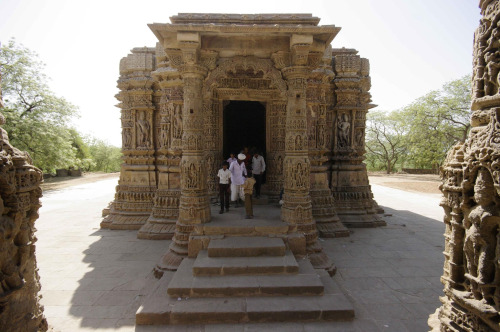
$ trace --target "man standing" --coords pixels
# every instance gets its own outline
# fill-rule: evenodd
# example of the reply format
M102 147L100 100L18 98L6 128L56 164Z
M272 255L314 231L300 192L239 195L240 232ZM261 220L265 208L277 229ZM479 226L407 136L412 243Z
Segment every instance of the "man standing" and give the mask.
M245 183L245 178L247 175L247 171L245 166L244 161L246 157L244 154L238 154L238 158L236 162L231 163L229 170L231 173L231 201L235 202L235 207L239 206L238 205L238 198L244 199L244 194L240 191L241 185Z
M255 194L256 198L260 198L260 194L262 182L263 174L265 170L266 166L264 159L260 154L259 152L255 152L255 153L252 159L252 173L256 183L255 184Z
M225 160L222 165L222 169L220 169L217 176L219 177L219 188L220 206L220 210L219 214L223 213L225 206L226 212L229 212L229 201L230 189L231 177L231 173L228 169L229 163Z

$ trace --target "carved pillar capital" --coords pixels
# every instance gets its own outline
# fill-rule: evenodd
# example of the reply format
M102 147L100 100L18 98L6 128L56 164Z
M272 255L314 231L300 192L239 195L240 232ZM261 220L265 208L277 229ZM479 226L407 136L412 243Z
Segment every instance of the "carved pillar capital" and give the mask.
M291 61L292 65L297 66L304 66L308 64L309 51L313 42L313 35L301 35L295 34L290 37Z

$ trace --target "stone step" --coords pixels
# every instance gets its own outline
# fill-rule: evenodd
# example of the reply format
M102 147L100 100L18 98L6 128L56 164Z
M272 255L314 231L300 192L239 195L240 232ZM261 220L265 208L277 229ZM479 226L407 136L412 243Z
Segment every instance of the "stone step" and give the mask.
M235 296L267 296L286 295L290 296L305 295L323 295L324 287L317 274L312 267L308 260L301 260L298 274L262 275L242 275L206 276L193 276L193 268L195 259L189 258L185 258L182 262L169 285L167 292L169 296L182 298L187 297L212 297Z
M221 239L212 239L209 244L207 249L209 257L244 257L267 256L284 256L286 248L282 238L258 237L247 237L241 236L239 237L228 237Z
M177 298L166 296L166 291L174 273L166 272L158 282L157 287L152 290L141 305L136 314L136 324L140 325L187 324L203 324L244 323L298 321L327 321L352 320L354 316L353 306L325 271L318 271L321 280L325 287L325 294L321 296L283 296L249 297L197 298Z
M268 274L291 274L298 273L299 267L297 262L291 251L287 250L284 256L245 257L208 257L208 253L205 249L198 253L193 266L193 275L198 276L221 275L245 275Z
M254 236L279 235L286 234L295 226L291 226L279 220L279 214L276 220L269 220L263 219L263 216L256 215L253 219L245 219L244 207L241 211L235 211L233 210L229 213L225 213L221 215L217 214L212 214L212 221L209 223L199 224L194 226L194 233L200 235L214 235L237 236Z

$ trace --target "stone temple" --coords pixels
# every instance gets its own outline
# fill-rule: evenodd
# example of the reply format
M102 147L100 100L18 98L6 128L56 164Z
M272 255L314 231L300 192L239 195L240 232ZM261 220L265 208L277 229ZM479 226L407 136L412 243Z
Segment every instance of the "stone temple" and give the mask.
M120 63L119 93L117 97L120 102L124 161L114 200L104 212L103 228L138 230L138 237L144 239L172 239L170 246L156 269L156 275L164 280L170 297L238 296L256 301L263 295L307 295L316 304L306 303L296 311L285 312L293 319L320 319L351 318L353 312L346 299L328 286L331 281L320 282L313 267L335 273L335 266L322 251L317 237L349 236L348 227L374 227L386 224L377 214L382 212L373 199L364 163L366 114L371 107L369 61L359 56L354 49L330 47L340 28L333 25L318 25L320 19L309 14L182 14L170 18L171 23L148 24L158 40L156 47L136 47ZM228 220L229 215L211 215L211 204L217 193L217 171L230 152L238 152L244 146L255 147L263 152L267 165L263 197L258 203L271 203L275 212L253 221ZM154 313L158 305L142 306L138 314L138 323L179 323L209 313L201 312L179 319L173 312ZM252 313L248 310L221 321L274 320L268 313ZM316 316L323 308L319 304L326 295L343 297L334 303L344 304ZM218 275L217 283L237 285L232 291L214 286L208 290L208 282L197 288L194 283ZM242 281L241 274L247 279L255 275L261 282L256 289ZM150 300L171 307L167 294L162 293L163 298ZM220 266L234 266L231 272L234 276L225 276ZM282 190L284 202L280 209L276 204ZM269 260L269 266L262 266L262 256ZM306 308L316 309L310 318ZM261 262L252 268L252 258ZM271 280L277 272L282 279ZM307 257L298 264L296 259Z

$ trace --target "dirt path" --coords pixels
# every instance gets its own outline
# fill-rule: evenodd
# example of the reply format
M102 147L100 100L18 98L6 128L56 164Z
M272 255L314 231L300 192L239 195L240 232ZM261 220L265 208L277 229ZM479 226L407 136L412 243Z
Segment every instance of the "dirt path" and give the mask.
M411 192L427 193L432 194L440 194L439 186L441 182L438 175L422 174L392 174L388 175L384 173L373 172L369 172L369 176L370 184L375 184L393 188Z
M440 194L439 188L438 188L441 182L438 175L425 175L403 174L392 174L388 175L384 173L376 172L369 172L369 176L370 184L374 184L402 190L412 192L435 194ZM57 177L46 179L42 186L43 191L55 190L77 185L94 182L119 176L118 172L114 173L86 173L81 177Z
M95 182L98 181L115 177L119 178L119 171L114 173L85 173L80 177L56 177L45 179L43 184L41 185L43 192L47 191L60 189L82 184Z

